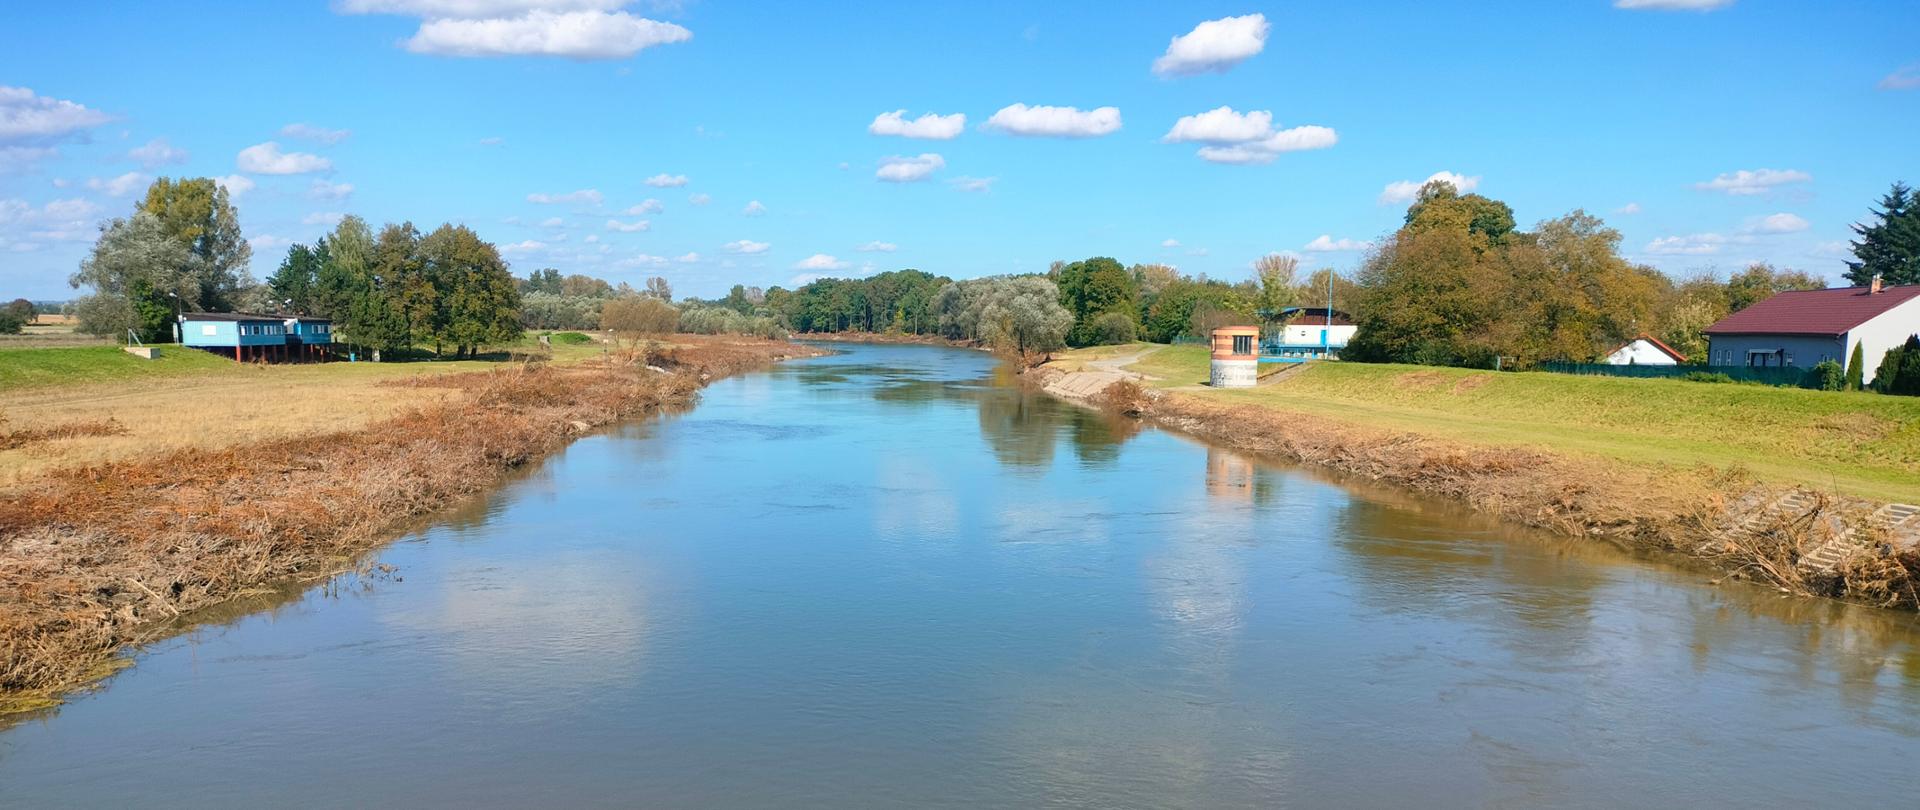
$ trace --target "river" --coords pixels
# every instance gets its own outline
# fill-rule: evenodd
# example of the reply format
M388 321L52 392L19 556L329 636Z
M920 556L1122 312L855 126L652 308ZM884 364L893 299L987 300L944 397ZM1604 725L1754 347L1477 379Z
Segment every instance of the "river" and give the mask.
M462 806L841 807L855 806L1383 807L1913 806L1920 789L1920 624L1913 616L1702 584L1700 575L1490 523L1451 506L1253 460L1023 392L980 353L916 346L850 346L843 353L714 383L694 410L587 438L380 552L393 575L263 598L146 651L102 689L0 733L0 807Z

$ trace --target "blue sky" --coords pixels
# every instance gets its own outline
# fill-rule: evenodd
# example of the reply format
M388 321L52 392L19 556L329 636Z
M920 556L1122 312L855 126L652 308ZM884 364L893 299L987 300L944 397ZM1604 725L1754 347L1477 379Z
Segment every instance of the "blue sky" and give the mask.
M312 241L343 211L380 221L463 222L501 246L520 275L545 265L634 283L661 274L682 294L717 295L735 281L766 286L913 266L958 277L1044 269L1049 260L1104 255L1237 279L1264 253L1293 251L1309 266L1354 267L1362 244L1394 229L1406 206L1389 188L1448 171L1513 206L1523 225L1585 207L1622 231L1627 256L1679 275L1764 260L1837 278L1849 230L1894 179L1920 184L1920 3L1761 0L1616 0L1496 3L898 3L875 5L587 0L282 0L278 2L16 2L0 9L0 297L62 298L101 218L124 215L154 174L230 177L260 277L272 271L290 241ZM876 116L898 110L925 120L921 138L872 134ZM1170 138L1181 118L1227 107L1180 130L1201 140Z

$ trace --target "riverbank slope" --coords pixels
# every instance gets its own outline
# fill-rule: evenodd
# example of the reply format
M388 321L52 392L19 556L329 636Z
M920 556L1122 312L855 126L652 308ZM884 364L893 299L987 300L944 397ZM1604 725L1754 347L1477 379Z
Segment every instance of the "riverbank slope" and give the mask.
M1455 499L1533 526L1706 561L1729 575L1758 579L1798 593L1844 596L1880 604L1915 607L1920 518L1888 505L1920 491L1920 401L1890 397L1691 382L1504 373L1410 366L1322 363L1287 372L1254 389L1207 389L1205 347L1136 345L1070 352L1032 372L1056 394L1101 403L1229 446L1318 465ZM1116 378L1087 386L1091 374Z
M259 370L255 388L218 389L213 396L269 410L290 394L277 386L328 385L358 392L354 413L320 430L241 432L262 439L181 447L159 444L94 463L54 467L20 478L0 494L0 712L51 705L62 692L105 676L126 661L120 650L176 631L180 618L286 578L321 579L350 568L360 554L386 541L396 525L492 486L505 471L548 454L573 438L615 421L688 405L706 381L818 351L783 342L678 335L643 361L620 361L617 356L569 364L496 363L492 368L439 373L370 372L338 365ZM97 389L86 398L145 413L164 403L192 411L192 402L137 385L116 399ZM72 412L36 415L75 424Z

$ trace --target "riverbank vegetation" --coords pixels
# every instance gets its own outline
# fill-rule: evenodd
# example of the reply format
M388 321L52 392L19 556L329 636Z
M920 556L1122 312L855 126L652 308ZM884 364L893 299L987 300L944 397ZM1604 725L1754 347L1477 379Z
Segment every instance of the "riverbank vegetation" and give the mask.
M352 567L355 555L376 545L405 520L487 488L505 471L539 458L584 432L617 420L686 404L703 381L758 367L806 351L778 341L678 336L647 358L666 372L626 363L510 364L456 374L397 374L387 369L443 368L452 364L365 366L393 376L369 385L399 396L362 398L361 411L391 400L408 404L378 419L276 439L148 453L36 475L0 492L0 652L0 709L42 706L62 691L109 672L116 651L176 631L176 619L286 577L314 580Z

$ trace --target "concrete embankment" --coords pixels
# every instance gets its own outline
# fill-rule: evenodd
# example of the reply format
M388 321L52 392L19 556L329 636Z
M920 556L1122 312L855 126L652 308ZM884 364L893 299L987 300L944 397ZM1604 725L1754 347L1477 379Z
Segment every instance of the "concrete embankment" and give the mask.
M1044 366L1028 371L1028 377L1052 395L1127 414L1237 450L1313 465L1462 502L1489 513L1568 536L1599 540L1703 566L1718 576L1760 582L1794 594L1838 597L1909 610L1920 607L1920 508L1849 498L1811 488L1757 482L1735 472L1705 468L1652 468L1536 449L1478 445L1402 430L1383 429L1280 408L1228 402L1171 389L1154 389L1125 369L1130 357L1068 369Z
M353 568L363 553L387 541L405 522L492 487L511 469L543 457L583 434L620 420L687 406L707 381L820 351L785 342L688 337L672 349L567 366L511 364L493 371L396 379L390 385L449 389L436 403L352 430L215 449L194 449L57 471L0 494L0 713L53 704L63 692L101 678L123 663L122 649L176 632L194 612L254 592L273 582L320 580Z

